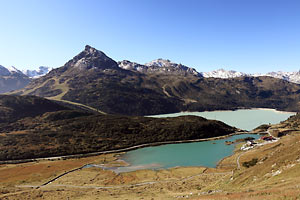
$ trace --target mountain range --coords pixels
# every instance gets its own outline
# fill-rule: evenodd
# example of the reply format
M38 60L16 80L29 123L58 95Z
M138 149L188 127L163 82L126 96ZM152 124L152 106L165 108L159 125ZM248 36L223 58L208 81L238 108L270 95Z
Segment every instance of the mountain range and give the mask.
M211 78L220 78L225 79L241 77L256 77L267 76L271 77L285 80L290 82L300 84L300 71L290 72L285 72L281 71L264 73L245 73L232 70L219 69L208 72L199 72L195 69L181 64L174 63L167 59L160 58L145 64L141 64L125 60L117 62L117 65L121 68L126 70L135 71L146 74L157 74L180 75L192 75L200 77ZM0 65L0 84L1 86L0 93L4 93L9 91L16 90L20 89L24 87L29 83L28 79L35 79L43 76L50 72L53 68L42 66L40 66L38 70L19 70L14 67L4 67Z
M267 76L280 79L299 84L300 82L300 71L292 72L285 72L281 71L264 73L247 73L230 70L221 69L215 70L208 72L199 72L194 69L181 64L177 64L170 61L171 60L163 59L159 58L143 65L125 60L118 62L120 68L137 71L143 73L158 73L179 74L183 75L185 74L189 74L201 77L210 78L222 78L224 79L242 77L254 77Z
M233 78L246 76L251 77L267 76L271 77L285 80L291 82L299 84L300 82L300 71L290 72L283 72L283 71L263 73L258 73L250 74L252 73L246 74L248 73L238 72L233 70L229 70L219 69L209 72L201 72L201 74L205 77L210 78L208 77L219 78Z
M10 94L27 95L33 95L61 101L67 101L85 105L109 114L138 115L146 115L187 111L222 110L259 107L274 108L281 110L294 111L300 111L298 104L300 100L300 85L283 80L266 76L241 76L234 78L221 79L219 78L207 78L192 68L179 64L175 64L168 60L159 59L144 65L139 64L128 61L122 61L118 63L99 50L87 45L83 51L69 61L62 67L54 69L44 76L33 80L26 87Z
M41 67L40 66L38 70L27 70L21 71L12 66L10 67L5 67L0 65L0 93L3 93L23 88L28 85L31 80L32 79L37 78L44 75L50 71L50 67Z

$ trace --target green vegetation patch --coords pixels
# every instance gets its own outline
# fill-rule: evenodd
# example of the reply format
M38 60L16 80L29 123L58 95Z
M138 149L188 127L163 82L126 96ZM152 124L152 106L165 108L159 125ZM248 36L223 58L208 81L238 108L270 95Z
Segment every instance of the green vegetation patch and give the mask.
M258 160L257 158L253 158L252 160L248 161L242 163L243 166L247 168L254 166L257 164Z

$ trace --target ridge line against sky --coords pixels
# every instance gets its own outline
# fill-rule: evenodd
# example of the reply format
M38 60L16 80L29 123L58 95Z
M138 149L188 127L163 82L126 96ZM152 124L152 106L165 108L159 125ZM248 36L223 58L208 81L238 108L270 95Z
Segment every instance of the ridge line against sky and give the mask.
M0 19L0 65L7 66L13 65L19 69L35 69L40 66L59 67L83 50L86 44L90 45L103 52L116 61L127 60L143 64L158 58L163 58L192 67L199 71L209 71L221 68L230 69L247 73L278 71L299 71L300 65L300 1L292 0L164 0L66 0L46 0L42 1L36 0L0 0L1 9Z

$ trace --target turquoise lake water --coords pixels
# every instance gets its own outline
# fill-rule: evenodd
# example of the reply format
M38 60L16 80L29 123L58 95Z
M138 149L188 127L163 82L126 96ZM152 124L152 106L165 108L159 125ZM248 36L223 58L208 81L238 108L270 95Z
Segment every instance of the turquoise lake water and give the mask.
M198 142L190 143L170 144L158 146L142 148L128 152L122 157L122 159L134 166L138 166L142 167L155 169L160 168L169 168L179 166L197 166L214 167L217 165L218 161L232 154L235 147L235 145L226 145L224 141L233 141L240 138L250 137L259 138L259 135L247 134L242 135L237 135L224 139L209 141Z
M240 109L242 110L230 111L220 111L198 112L190 112L174 113L170 114L154 115L150 117L162 118L163 117L174 117L186 115L191 115L200 116L208 119L219 120L229 125L234 126L241 129L249 131L257 127L262 124L275 124L285 120L290 116L295 114L294 113L286 112L281 112L271 109L250 109L252 110Z
M234 145L226 145L224 141L233 141L240 138L250 137L259 138L259 135L247 134L237 135L227 138L218 140L189 143L174 144L160 145L162 146L147 147L127 152L121 158L131 165L128 167L122 167L115 170L116 172L131 171L141 169L152 169L169 168L179 166L196 166L215 167L219 161L225 157L232 155L235 147ZM184 115L195 115L204 117L210 119L216 119L224 122L232 126L246 130L251 130L262 124L273 124L285 120L290 116L294 114L291 113L278 112L274 110L262 110L260 109L256 110L251 110L222 111L204 112L190 112L161 115L151 116L154 117L174 117Z

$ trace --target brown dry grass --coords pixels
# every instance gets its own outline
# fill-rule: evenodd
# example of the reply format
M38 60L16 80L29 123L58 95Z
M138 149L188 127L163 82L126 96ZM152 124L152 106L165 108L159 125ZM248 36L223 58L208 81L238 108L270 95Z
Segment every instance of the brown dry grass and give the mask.
M12 184L27 184L40 183L66 170L72 169L87 163L94 163L98 164L104 162L104 156L60 161L46 161L38 163L32 163L16 165L6 165L0 167L1 187L0 199L102 199L177 199L182 197L192 199L248 199L252 200L261 199L300 199L300 135L296 133L284 137L278 142L255 148L243 154L240 158L240 163L256 158L258 162L255 166L248 168L242 166L239 171L236 167L236 159L242 152L237 149L235 154L222 160L222 161L216 169L211 168L207 169L199 167L175 168L164 170L155 171L151 170L142 170L118 174L111 171L104 170L97 168L88 168L73 172L44 187L38 189L14 188ZM114 155L105 155L106 161L110 166L118 164ZM135 186L134 184L146 182L153 182L155 183L139 186ZM14 177L7 176L15 173ZM282 172L276 175L277 170ZM233 180L231 172L233 169ZM228 172L224 174L218 174L223 172Z

